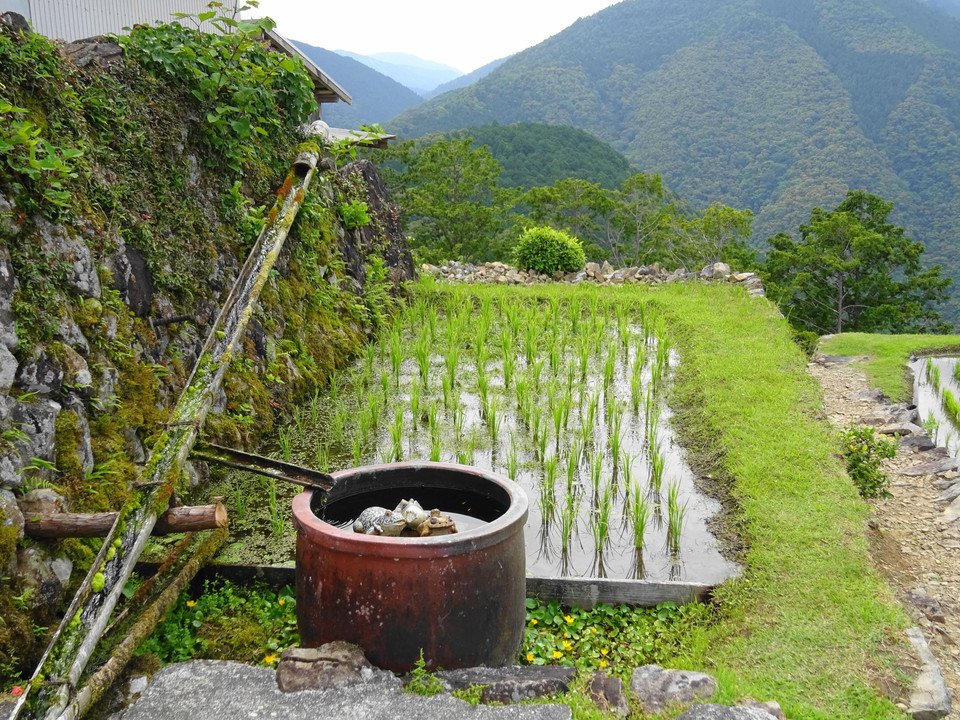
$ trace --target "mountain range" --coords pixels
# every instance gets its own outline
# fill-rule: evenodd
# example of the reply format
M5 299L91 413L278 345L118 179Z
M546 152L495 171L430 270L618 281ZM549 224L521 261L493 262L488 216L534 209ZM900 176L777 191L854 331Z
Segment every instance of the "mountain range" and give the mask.
M352 106L342 102L325 104L322 111L323 120L333 127L358 128L363 124L383 123L409 107L421 103L423 98L402 84L356 60L328 50L297 41L293 41L300 50L329 75L352 96Z
M335 50L338 54L351 58L393 79L411 89L419 95L424 96L443 83L448 82L463 75L462 71L447 65L423 59L407 53L389 52L381 52L370 55L365 55L345 50Z
M960 22L946 13L959 8L957 0L737 0L624 0L513 56L473 85L443 94L405 111L387 125L405 138L491 123L544 122L581 127L616 148L643 171L660 173L669 187L700 208L715 201L753 210L756 245L780 230L795 234L814 206L834 208L849 188L862 188L897 203L893 219L928 246L927 260L943 263L946 274L960 281L960 67ZM947 314L960 318L956 304Z

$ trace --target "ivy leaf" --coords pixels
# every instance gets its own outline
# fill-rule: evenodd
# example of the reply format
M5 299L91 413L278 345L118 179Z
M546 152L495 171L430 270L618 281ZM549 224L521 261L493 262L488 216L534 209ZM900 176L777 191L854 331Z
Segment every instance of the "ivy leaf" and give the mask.
M249 119L245 118L235 121L231 121L230 124L233 130L241 137L248 137L251 132L251 127Z

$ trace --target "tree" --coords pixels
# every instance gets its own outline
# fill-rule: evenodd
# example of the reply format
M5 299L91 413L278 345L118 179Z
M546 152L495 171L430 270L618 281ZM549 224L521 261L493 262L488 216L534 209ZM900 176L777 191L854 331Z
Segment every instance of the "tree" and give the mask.
M509 201L510 193L497 187L500 166L486 147L471 148L472 139L467 138L460 140L442 140L418 149L409 144L394 155L407 166L398 174L399 188L396 197L408 214L408 229L413 247L424 260L438 262L453 259L479 261L491 259L498 254L495 238L503 223L503 204Z
M794 327L820 334L848 331L891 333L922 332L941 332L947 329L934 306L945 299L950 279L940 277L940 265L924 269L920 262L925 246L904 236L904 228L890 224L887 219L894 205L866 191L848 191L846 199L832 212L814 208L809 224L800 226L800 242L781 232L768 240L773 249L768 256L764 273L768 294L776 299Z

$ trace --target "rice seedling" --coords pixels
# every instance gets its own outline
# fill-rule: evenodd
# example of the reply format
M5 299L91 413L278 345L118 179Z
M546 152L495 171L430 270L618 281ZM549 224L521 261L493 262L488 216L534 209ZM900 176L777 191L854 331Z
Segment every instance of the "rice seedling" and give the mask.
M579 335L580 329L581 301L579 297L575 297L568 303L568 317L570 321L570 328L573 335Z
M622 425L623 419L623 414L619 407L619 403L612 403L617 408L613 415L608 436L609 449L612 456L614 469L618 467L620 459L621 448L624 440L624 433Z
M533 388L537 391L539 391L542 372L545 361L542 359L535 359L531 367L531 375L533 383Z
M430 351L431 343L429 329L425 327L421 332L419 338L414 347L414 353L421 380L422 380L425 386L429 386Z
M372 376L373 368L376 357L376 346L370 342L366 347L363 360L363 369L368 379Z
M573 533L577 523L578 511L578 500L576 491L572 488L566 493L564 506L561 516L561 544L563 552L566 553L569 548Z
M336 374L331 374L329 378L329 388L328 392L329 396L329 402L334 404L339 403L340 395L339 381Z
M935 391L939 392L941 383L941 377L939 367L934 364L931 360L928 360L925 373L928 384L930 384Z
M513 376L515 364L515 356L512 354L505 354L503 358L502 371L503 369L504 388L509 389Z
M474 457L475 449L478 443L477 428L474 426L471 431L470 435L466 442L459 445L456 454L458 464L465 465L472 465L474 461Z
M483 412L484 416L488 415L489 405L489 386L487 376L485 372L482 373L478 372L477 383L478 394Z
M960 405L950 389L942 388L941 393L941 401L944 411L948 418L956 427L960 428Z
M410 405L412 420L412 427L415 432L418 427L418 422L420 414L421 396L421 386L415 379L411 385L410 398Z
M568 493L573 487L579 467L580 456L578 452L574 452L572 448L571 451L566 458L566 476Z
M632 499L630 507L630 516L632 521L633 539L634 545L638 552L642 551L646 530L651 513L650 506L646 495L640 482L636 482L632 488Z
M555 433L555 448L558 453L562 433L564 417L564 406L561 401L557 400L550 406L550 410L553 422Z
M499 410L499 401L496 396L492 396L487 406L487 423L493 445L495 453L499 432L503 417Z
M603 368L603 381L604 387L609 387L613 380L616 368L616 361L617 347L614 343L610 343Z
M598 499L602 475L603 459L600 454L596 454L591 458L590 473L591 487L592 487L595 503Z
M508 479L515 481L516 479L519 465L516 438L512 431L510 434L510 441L506 461L506 468Z
M659 405L656 401L652 387L648 387L645 404L644 421L644 431L647 444L651 445L656 439L659 423L661 410Z
M605 487L599 502L596 505L591 514L591 529L594 537L595 545L598 550L602 550L608 539L610 526L610 517L612 509L613 500L611 487L608 483Z
M541 433L545 435L546 431L542 424L542 408L538 405L534 405L530 412L528 426L531 432L531 439L535 447L539 445ZM543 459L542 450L540 456Z
M551 372L553 377L557 377L561 363L562 352L562 348L555 335L550 346L548 354Z
M432 439L442 437L442 429L440 423L440 412L438 403L435 401L428 406L428 416L429 432Z
M455 437L458 441L462 439L463 433L465 414L465 407L458 402L455 402L453 409L453 424Z
M332 417L330 429L333 441L338 443L343 442L343 435L346 424L348 412L347 408L342 405L338 405L335 409Z
M278 508L276 479L272 477L267 479L268 501L268 505L270 517L271 529L275 537L279 537L283 535L285 530L285 519L280 513Z
M629 340L630 336L628 326L628 318L626 308L621 304L617 304L616 309L617 328L618 335L625 350L629 350Z
M379 427L380 416L382 408L381 401L378 395L374 393L368 393L366 409L369 415L371 429L375 429Z
M388 374L385 369L381 374L381 387L383 395L384 402L388 401L389 393L389 378Z
M953 366L953 373L954 379L958 382L960 382L960 362L956 362Z
M442 396L443 404L448 410L455 401L451 377L445 374L441 380Z
M404 416L403 409L399 407L395 409L394 420L389 429L392 445L392 452L391 457L394 462L398 462L402 460L403 452L402 446L403 436L403 418Z
M525 374L521 374L516 381L514 391L519 416L525 423L529 424L529 413L528 409L529 391L528 381Z
M430 460L433 462L438 462L441 460L442 450L442 435L439 434L431 436L431 441Z
M578 344L578 352L579 366L581 382L585 382L587 375L591 350L591 343L590 338L586 335L581 335Z
M312 397L310 408L310 413L311 427L316 428L319 423L319 412L320 408L319 393L319 389L316 389ZM335 403L331 403L332 406Z
M667 529L667 545L671 553L676 554L680 552L680 541L684 522L687 510L687 503L680 504L679 500L680 484L678 480L668 484L667 503L667 514L668 518Z
M545 457L548 438L547 426L545 421L541 426L542 410L539 406L535 406L535 410L537 417L537 424L539 428L539 434L535 441L538 452L538 456L542 459Z
M363 437L361 433L362 432L360 428L356 428L352 440L352 458L354 466L360 466L364 445Z
M537 356L539 333L541 328L539 324L534 322L528 321L524 328L523 335L523 345L525 360L528 366L532 364Z
M400 373L403 357L403 351L402 338L398 329L391 335L390 344L390 360L396 385L399 385Z
M650 474L649 478L651 488L658 503L660 496L662 487L665 464L665 457L661 450L657 442L650 446L649 454Z
M315 469L321 472L328 473L329 471L329 450L325 444L318 442L315 446Z
M284 462L290 462L292 450L292 438L287 428L281 427L278 431L277 441L281 457Z
M456 344L452 343L449 345L444 359L445 361L446 374L445 379L448 381L451 388L456 385L456 373L459 361L459 340Z
M437 312L434 306L430 305L427 309L426 315L427 327L429 331L430 344L435 343L437 338L436 328L437 320Z
M639 352L635 355L631 370L630 386L631 388L631 403L633 407L634 413L638 413L641 397L643 390L643 355Z

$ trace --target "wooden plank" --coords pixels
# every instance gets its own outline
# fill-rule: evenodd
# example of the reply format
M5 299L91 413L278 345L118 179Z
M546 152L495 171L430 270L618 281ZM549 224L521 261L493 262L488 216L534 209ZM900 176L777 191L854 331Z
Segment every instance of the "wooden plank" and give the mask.
M584 609L590 609L600 602L610 605L625 604L642 607L653 607L667 601L680 605L707 600L714 586L688 582L604 579L592 578L554 578L526 577L526 597L539 597L543 600L556 599L564 606L578 606ZM201 569L197 576L198 581L215 579L228 580L240 584L248 584L258 581L278 588L296 583L296 569L291 566L270 566L211 564ZM153 563L137 563L137 573L147 576L156 571L157 565Z
M602 602L609 605L624 604L642 607L653 607L664 602L672 602L678 605L705 601L713 586L687 582L603 579L599 578L555 578L527 577L526 584L527 596L558 600L564 606L577 606L587 610Z
M26 536L34 538L74 538L107 537L118 517L118 513L55 513L29 518L25 521L24 530ZM169 509L159 516L153 530L154 535L168 534L225 527L228 520L225 507L219 503L202 506L182 506Z

